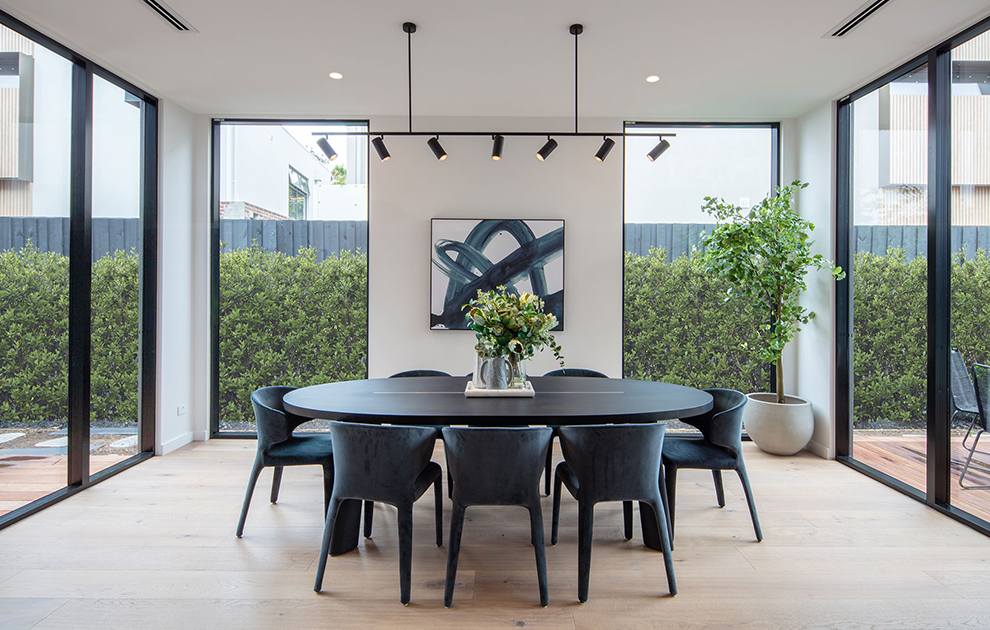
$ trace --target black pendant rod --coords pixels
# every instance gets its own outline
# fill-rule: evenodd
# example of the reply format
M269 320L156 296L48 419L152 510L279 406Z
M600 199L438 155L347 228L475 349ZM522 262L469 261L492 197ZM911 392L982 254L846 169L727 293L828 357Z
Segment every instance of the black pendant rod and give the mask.
M409 131L372 131L311 132L313 136L380 136L393 137L416 136L430 137L439 135L450 136L485 137L490 138L494 135L524 137L545 137L549 136L564 137L600 137L604 136L623 137L647 136L652 137L676 137L677 133L623 132L563 132L531 131L523 132L501 131L421 131L417 132Z
M416 24L411 22L405 22L403 25L403 31L407 33L408 43L407 53L408 69L408 106L409 110L408 117L408 124L409 132L412 133L412 79L411 56L411 34L416 32Z
M574 66L575 78L574 84L575 90L574 106L575 110L574 132L578 134L578 37L583 31L583 24L572 24L569 29L569 32L574 35L575 49L575 62Z

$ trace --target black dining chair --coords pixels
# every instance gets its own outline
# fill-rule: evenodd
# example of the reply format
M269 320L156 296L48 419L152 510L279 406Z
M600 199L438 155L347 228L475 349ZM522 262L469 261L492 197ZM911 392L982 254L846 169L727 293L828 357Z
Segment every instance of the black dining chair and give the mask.
M431 460L436 438L434 429L425 427L332 422L330 429L335 448L333 489L325 524L314 591L321 591L332 539L338 514L344 501L363 500L390 504L398 509L400 600L404 605L410 601L413 521L413 504L433 485L434 491L437 547L442 546L442 472L440 466Z
M735 470L743 486L758 543L763 537L751 488L743 458L741 444L743 410L747 397L739 391L728 389L706 389L714 398L712 409L702 415L680 419L685 423L698 428L702 434L702 438L670 438L663 449L663 475L660 482L665 484L672 544L674 536L675 496L677 471L683 468L712 470L719 507L725 507L721 470Z
M548 596L543 523L540 499L539 482L552 430L546 427L498 428L444 427L443 432L448 470L452 473L454 484L444 601L445 607L451 607L466 508L470 506L487 505L521 506L529 509L531 540L535 550L541 606L548 606Z
M562 484L578 502L578 598L582 603L588 601L595 504L610 501L640 501L644 538L648 543L662 548L669 593L676 596L677 590L665 511L659 481L665 427L663 423L648 424L563 426L558 430L564 459L556 468L553 507L551 545L557 544Z
M449 377L452 375L442 371L427 369L418 369L414 370L409 370L397 373L390 376L387 378L427 377ZM440 425L426 424L422 426L429 426L435 429L437 433L437 439L443 441L441 429L446 425ZM448 471L447 477L448 491L448 496L451 496L452 488L451 478ZM370 529L364 536L370 537ZM366 517L365 523L370 522Z
M543 377L578 377L609 378L604 374L594 370L582 368L561 368L546 373ZM550 447L548 450L545 467L544 490L544 495L550 495L551 491L551 484L553 472L552 464L553 450L552 438ZM553 436L558 438L558 434L559 425L548 425L554 431Z

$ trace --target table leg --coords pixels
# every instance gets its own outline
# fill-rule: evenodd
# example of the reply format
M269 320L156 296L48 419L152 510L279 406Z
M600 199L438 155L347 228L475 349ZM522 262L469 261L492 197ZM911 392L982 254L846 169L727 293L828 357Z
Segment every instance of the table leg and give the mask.
M330 545L330 555L334 556L346 553L357 548L360 535L360 522L362 510L362 501L355 499L344 500L339 509Z

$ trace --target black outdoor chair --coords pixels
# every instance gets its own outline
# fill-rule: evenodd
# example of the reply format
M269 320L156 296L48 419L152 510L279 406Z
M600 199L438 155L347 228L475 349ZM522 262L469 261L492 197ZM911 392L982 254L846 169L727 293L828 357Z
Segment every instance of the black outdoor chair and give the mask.
M413 505L433 484L435 498L436 544L442 547L442 472L440 466L431 460L436 438L434 429L426 427L372 425L344 422L331 422L331 430L335 449L333 490L326 519L314 590L321 590L332 538L338 514L344 501L359 499L389 504L398 508L400 600L405 605L410 599L412 548Z
M274 467L273 480L270 498L272 504L277 503L283 466L306 465L322 465L324 472L324 501L325 511L329 503L334 480L333 463L333 451L331 435L319 434L293 436L294 429L309 420L284 411L282 397L295 387L266 387L251 393L251 400L255 415L258 439L257 444L257 453L251 473L236 532L238 539L242 535L252 496L261 471L266 467Z
M562 368L545 373L543 377L582 377L609 378L604 374L595 370L580 368ZM549 496L551 491L553 446L552 448L553 437L551 438L551 445L548 450L545 468L545 479L544 494ZM553 438L559 436L559 425L547 425L554 430Z
M970 422L967 431L962 441L962 446L971 453L959 476L959 485L965 489L977 488L981 486L966 486L963 482L969 467L969 462L975 452L990 454L986 451L976 450L976 442L971 447L967 443L974 429L980 421L980 412L976 393L970 375L960 351L952 347L950 354L950 363L951 389L953 408L950 424L958 419Z
M670 438L665 445L662 457L664 474L661 480L665 484L670 524L671 546L674 538L675 498L677 470L683 468L712 470L719 508L725 506L721 470L734 470L738 474L744 490L756 535L757 541L762 541L763 537L741 450L741 439L743 411L747 396L737 391L729 389L706 389L714 398L713 408L704 414L680 420L699 429L702 434L702 438Z
M639 500L645 540L662 548L669 592L675 596L677 592L666 517L659 481L665 425L661 423L649 424L563 426L558 430L565 461L558 464L555 476L551 544L557 543L562 483L578 501L578 597L581 602L587 602L589 589L595 503Z
M454 485L444 602L445 607L451 607L466 508L475 505L515 505L528 508L530 517L531 541L535 549L541 606L548 606L548 596L543 523L540 499L539 483L546 452L552 431L546 427L499 428L445 427L443 431L447 464L453 476Z
M978 411L977 415L963 441L963 446L970 451L960 476L959 483L965 489L983 489L990 488L990 485L963 485L963 479L969 469L975 453L990 454L986 451L981 451L977 449L978 442L983 433L988 432L988 414L990 414L990 366L974 363L972 367L973 381ZM966 439L974 428L977 428L972 446L966 446ZM955 398L955 377L953 373L953 397Z

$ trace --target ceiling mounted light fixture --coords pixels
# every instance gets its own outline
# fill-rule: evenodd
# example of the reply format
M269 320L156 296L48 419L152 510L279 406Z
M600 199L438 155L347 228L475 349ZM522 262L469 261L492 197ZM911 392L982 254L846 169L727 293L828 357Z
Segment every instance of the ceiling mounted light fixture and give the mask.
M338 72L332 72L328 74L331 79L339 80L343 78L342 74Z
M545 161L547 157L551 154L558 145L558 143L552 138L548 135L548 140L537 153L536 158L541 161Z
M651 75L646 78L647 83L655 83L659 81L660 80L659 76L655 75Z
M499 162L502 158L502 154L504 141L504 137L500 134L496 134L492 136L493 143L491 159Z
M600 162L604 162L604 161L611 150L614 147L615 143L611 138L604 137L603 142L601 146L595 156L595 159Z
M381 161L387 161L391 157L389 152L385 145L383 139L383 135L373 139L372 143Z
M447 158L447 154L439 142L438 136L433 136L435 137L430 138L427 143L430 148L438 160L438 161L442 161Z
M327 158L331 161L335 160L338 156L337 152L333 148L325 137L320 137L316 142L320 149L326 154Z
M670 143L665 139L661 135L659 144L654 147L647 155L648 159L653 162L670 147Z

